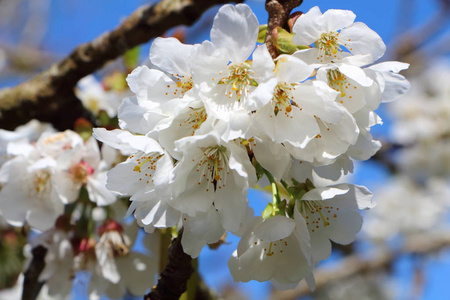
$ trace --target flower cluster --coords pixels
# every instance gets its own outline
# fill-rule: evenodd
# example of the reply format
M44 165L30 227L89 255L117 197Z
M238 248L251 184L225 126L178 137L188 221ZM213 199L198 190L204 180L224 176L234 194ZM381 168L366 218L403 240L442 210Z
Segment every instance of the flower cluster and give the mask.
M72 283L78 271L87 271L92 274L89 289L90 299L100 299L103 294L115 299L122 298L127 292L136 295L143 295L151 286L157 270L157 258L131 250L137 236L138 228L137 224L127 224L113 219L122 219L126 211L124 203L120 202L115 194L106 188L107 171L121 159L119 152L105 145L100 149L96 140L92 136L84 138L75 131L57 132L50 126L34 120L14 131L0 130L1 159L0 164L0 218L15 226L27 226L42 232L30 243L33 248L40 246L47 250L45 257L45 267L38 280L45 282L48 295L60 299L65 299L72 290ZM154 240L155 246L160 244Z
M434 233L438 232L445 227L450 195L450 189L444 180L437 178L431 178L424 182L419 184L405 174L393 177L375 196L377 205L368 216L364 226L364 230L368 237L376 242L380 242L388 240L401 235L405 236L423 233Z
M372 207L371 194L365 187L335 182L353 169L352 160L368 160L380 147L380 143L372 138L369 128L382 122L374 111L383 102L393 101L408 89L408 83L398 72L409 65L397 62L386 62L372 65L385 52L385 45L377 34L362 23L354 23L355 15L350 11L330 10L322 14L317 6L294 20L288 39L296 50L289 52L280 47L280 56L273 58L264 44L257 46L260 28L256 17L247 5L224 5L214 18L210 41L192 45L183 44L174 38L157 38L150 49L150 61L156 68L138 67L126 79L135 96L125 99L119 109L119 129L110 131L100 128L94 129L94 137L108 145L130 155L108 173L107 188L131 199L129 214L133 213L138 223L148 231L176 226L185 228L182 239L184 251L194 257L198 256L204 245L217 242L227 230L242 237L238 248L228 263L235 281L270 280L281 288L291 287L304 278L313 287L312 268L331 254L331 241L343 244L352 243L363 222L358 210ZM260 217L254 217L248 205L247 191L256 186L270 190L273 198Z
M101 158L100 150L95 139L91 138L85 142L81 136L73 131L56 132L50 127L33 121L13 132L0 131L0 138L5 145L3 152L6 161L0 168L0 182L2 186L0 193L0 209L4 217L12 224L20 226L26 223L39 230L46 230L52 227L58 216L64 213L64 206L75 202L78 198L82 188L87 190L90 200L100 206L108 205L116 201L116 196L105 187L106 181L106 172L113 163Z
M377 194L377 206L368 217L365 229L368 236L375 241L396 237L400 235L407 236L422 234L431 235L444 230L447 226L450 191L449 187L450 169L450 89L447 83L450 78L450 67L447 61L437 61L424 72L411 78L412 87L402 100L389 105L389 111L393 117L392 134L392 146L389 152L385 151L385 159L396 172Z
M448 179L450 175L450 154L448 150L450 145L450 89L447 83L450 78L450 66L448 62L443 61L436 64L412 80L413 86L403 100L390 105L390 111L395 118L392 134L392 140L399 144L400 151L398 157L401 170L418 180L422 181L431 176L435 176Z

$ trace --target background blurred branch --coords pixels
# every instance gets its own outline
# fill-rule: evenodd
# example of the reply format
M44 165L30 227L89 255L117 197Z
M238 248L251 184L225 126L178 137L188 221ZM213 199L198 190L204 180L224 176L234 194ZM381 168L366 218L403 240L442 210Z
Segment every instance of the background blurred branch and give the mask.
M445 27L445 26L450 20L450 1L446 0L439 0L441 8L436 14L426 22L415 28L411 28L411 25L402 27L410 29L406 31L402 31L396 39L392 49L392 59L410 63L411 67L403 73L410 75L421 73L428 64L424 61L425 56L421 53L421 49L428 45L431 39L435 38ZM401 6L412 6L410 1L403 1ZM412 14L411 7L406 10L410 11L410 15L403 16L403 18L411 18ZM434 53L432 57L436 57Z
M74 94L74 88L79 80L99 69L109 61L122 55L128 50L153 38L161 35L170 28L179 25L191 25L208 9L214 5L230 2L225 0L164 0L155 5L148 5L140 7L111 32L106 33L89 43L83 44L78 47L67 57L47 70L28 81L12 88L7 88L0 91L0 128L12 130L16 127L34 118L42 121L51 123L60 130L72 127L75 120L80 117L89 117L88 113L84 109Z
M380 252L372 259L364 259L355 254L346 257L341 260L333 268L328 268L318 269L314 274L316 281L316 290L321 288L330 283L345 279L355 275L379 271L388 267L400 257L406 254L420 254L418 255L429 254L441 250L450 246L450 232L441 232L433 235L427 234L412 236L406 239L401 249L395 251L386 249ZM285 291L275 291L271 299L282 300L291 300L311 293L306 283L302 281L296 289Z

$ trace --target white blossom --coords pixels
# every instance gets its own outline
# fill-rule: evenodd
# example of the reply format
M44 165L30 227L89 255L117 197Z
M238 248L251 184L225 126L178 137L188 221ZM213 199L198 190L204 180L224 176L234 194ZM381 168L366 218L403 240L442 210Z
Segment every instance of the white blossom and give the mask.
M337 62L342 59L351 55L366 55L370 63L375 61L383 55L386 47L379 35L369 28L364 23L358 22L354 23L355 18L355 14L348 10L343 10L331 9L322 14L319 8L315 6L297 19L293 27L294 36L292 41L299 45L308 45L313 44L312 48L298 51L295 55L309 63L318 64L333 62Z

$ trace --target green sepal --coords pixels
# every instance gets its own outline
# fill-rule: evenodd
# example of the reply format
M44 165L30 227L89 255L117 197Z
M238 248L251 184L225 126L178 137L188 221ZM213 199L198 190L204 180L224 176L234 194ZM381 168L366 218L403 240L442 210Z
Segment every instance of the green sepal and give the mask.
M257 181L258 181L262 178L265 173L265 169L257 162L255 158L253 158L252 161L256 171Z
M273 204L272 203L268 203L262 214L262 218L265 219L267 219L273 216L273 212L274 212L273 208Z
M279 52L283 54L292 54L298 50L296 45L292 42L292 38L294 34L290 33L284 29L280 27L277 28L278 36L275 45Z
M293 178L294 184L293 186L289 186L287 189L292 198L296 200L301 200L303 196L308 190L307 185L304 183L300 183L294 180Z
M274 207L273 211L273 215L278 215L285 216L286 210L287 202L286 200L282 200L278 205Z
M307 179L305 183L308 190L308 191L314 189L315 189L315 187L311 180L308 178Z
M267 28L268 28L267 24L264 24L259 26L259 31L257 41L259 43L264 43L267 33Z
M278 51L282 54L292 54L299 50L308 49L311 47L307 45L298 45L293 43L292 40L294 34L289 32L284 29L280 27L277 28L278 36L275 45Z
M129 70L133 70L137 66L139 58L140 51L140 47L138 46L135 47L129 50L124 54L122 58L124 66Z

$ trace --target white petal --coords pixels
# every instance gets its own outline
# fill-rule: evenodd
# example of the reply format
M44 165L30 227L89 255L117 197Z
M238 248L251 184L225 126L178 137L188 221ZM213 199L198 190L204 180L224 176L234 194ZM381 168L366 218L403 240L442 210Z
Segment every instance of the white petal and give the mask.
M313 43L320 38L321 34L320 28L317 22L322 16L322 14L318 6L312 8L306 13L301 15L296 21L292 29L295 34L292 40L295 44L300 45L309 45Z
M369 86L373 84L373 80L371 78L367 77L363 70L360 68L356 66L345 64L341 64L338 68L341 73L354 80L362 86L366 86L365 87Z
M128 292L134 296L138 296L142 297L148 289L150 289L155 283L156 274L158 273L158 265L152 258L141 253L133 252L124 257L120 257L116 259L117 267L121 274L126 274L122 278L126 286Z
M146 134L153 129L148 123L144 116L148 109L138 104L137 98L130 97L125 99L120 106L118 112L119 124L122 129L129 130L135 133L142 134Z
M245 61L251 54L255 47L259 29L258 26L258 20L250 8L250 7L244 4L239 4L235 6L231 5L225 5L220 8L214 19L213 27L211 31L211 42L217 47L227 49L229 53L229 60L236 63Z
M314 71L314 67L305 63L304 61L291 55L280 55L277 59L277 64L276 71L277 78L280 82L293 83L298 83L303 81L309 77Z
M340 34L340 39L342 39L347 45L348 50L353 54L365 54L370 53L374 62L385 54L386 47L380 36L366 25L360 22L357 22L342 30Z
M319 187L307 192L302 198L302 200L324 200L333 198L338 195L341 195L346 193L350 190L349 189L348 185L344 184L343 184L332 187Z
M328 9L323 15L323 21L327 26L327 32L332 31L334 32L344 28L352 24L355 20L356 16L352 11L348 10Z
M261 240L270 242L285 238L291 235L296 225L294 220L281 216L275 216L265 220L254 228L254 234Z
M191 70L190 66L191 60L191 56L195 48L195 45L186 45L181 43L178 39L170 37L171 38L161 38L159 37L154 40L150 49L150 59L152 63L163 70L169 74L188 76L191 74Z

